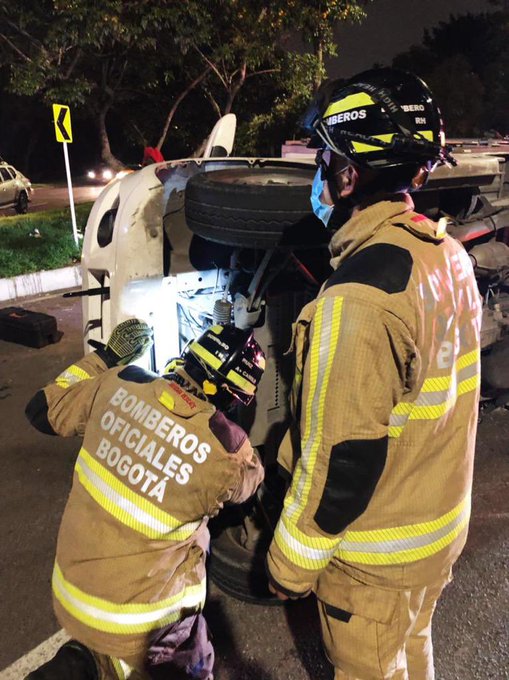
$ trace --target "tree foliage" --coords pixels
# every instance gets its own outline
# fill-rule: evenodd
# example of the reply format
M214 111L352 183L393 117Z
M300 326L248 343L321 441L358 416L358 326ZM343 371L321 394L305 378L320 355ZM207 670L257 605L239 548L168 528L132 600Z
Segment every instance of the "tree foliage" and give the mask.
M178 138L201 140L217 116L235 110L254 128L246 133L246 147L254 148L262 136L257 131L271 132L279 125L291 125L302 101L324 76L324 57L335 55L334 27L341 21L361 20L367 0L207 0L101 0L101 4L82 0L0 0L0 68L7 74L9 90L19 96L35 98L46 106L53 102L65 103L95 123L103 159L113 165L118 163L110 147L112 123L123 126L125 139L131 143L164 146L169 133L171 148L179 147ZM290 54L285 46L289 33L300 35L302 47L299 54Z
M424 34L423 45L413 48L395 58L392 65L417 73L429 84L441 107L449 136L478 136L493 128L504 134L509 134L509 120L507 114L509 107L509 55L507 48L509 37L509 16L504 10L493 13L452 17Z

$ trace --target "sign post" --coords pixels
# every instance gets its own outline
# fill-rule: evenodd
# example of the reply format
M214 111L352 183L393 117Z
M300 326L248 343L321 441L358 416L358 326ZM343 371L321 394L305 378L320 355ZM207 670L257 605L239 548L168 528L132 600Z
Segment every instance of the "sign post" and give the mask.
M73 234L74 240L77 247L78 245L78 237L73 195L69 158L67 144L73 142L72 132L70 110L67 105L53 104L53 116L55 129L55 133L57 142L61 142L63 146L64 158L69 196Z

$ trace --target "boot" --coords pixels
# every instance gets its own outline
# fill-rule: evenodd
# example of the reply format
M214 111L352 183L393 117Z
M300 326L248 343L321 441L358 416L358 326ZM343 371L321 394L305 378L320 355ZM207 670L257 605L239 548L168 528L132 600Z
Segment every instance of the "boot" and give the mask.
M93 655L89 649L75 640L70 640L62 646L51 660L28 675L24 680L99 680L99 676L97 666Z

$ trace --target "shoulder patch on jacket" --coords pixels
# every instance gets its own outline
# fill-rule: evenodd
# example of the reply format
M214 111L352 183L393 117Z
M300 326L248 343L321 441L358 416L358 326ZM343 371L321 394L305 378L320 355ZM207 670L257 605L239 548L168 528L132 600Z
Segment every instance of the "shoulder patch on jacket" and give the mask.
M150 371L148 371L138 366L133 365L129 365L118 373L118 377L123 380L138 383L148 383L152 382L157 379L158 379L158 375Z
M228 453L236 453L240 448L247 438L245 431L238 425L229 420L222 412L216 411L209 420L209 428Z
M320 529L331 534L337 534L341 532L364 512L371 498L385 466L388 447L388 436L379 439L369 440L349 440L333 446L331 451L327 476L321 499L314 518Z
M409 251L396 245L380 243L369 246L345 260L329 278L325 285L325 289L335 285L346 283L359 283L373 287L390 294L401 292L406 289L412 270L413 260Z

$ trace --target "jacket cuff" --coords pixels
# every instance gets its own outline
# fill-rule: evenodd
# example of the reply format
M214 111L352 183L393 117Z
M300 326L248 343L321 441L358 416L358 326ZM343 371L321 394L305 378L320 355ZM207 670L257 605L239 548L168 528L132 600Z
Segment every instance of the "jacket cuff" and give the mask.
M311 588L301 592L297 592L284 587L273 577L269 570L268 564L266 561L266 570L269 583L278 591L290 598L299 598L304 597L310 594Z
M270 583L276 588L290 597L302 597L310 593L313 589L316 582L317 573L313 571L302 570L289 562L281 553L273 540L266 557L266 569Z

